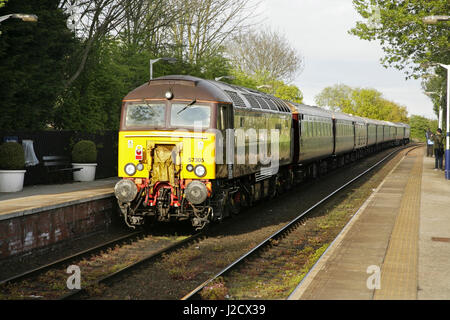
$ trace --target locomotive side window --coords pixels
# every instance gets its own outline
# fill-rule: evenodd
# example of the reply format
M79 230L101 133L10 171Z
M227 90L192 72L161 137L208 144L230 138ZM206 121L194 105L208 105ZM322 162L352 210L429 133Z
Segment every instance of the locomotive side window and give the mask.
M132 103L127 106L126 119L126 126L131 127L163 127L165 124L165 114L166 108L165 104L159 103L155 104L143 103Z
M233 118L232 107L229 105L221 105L218 107L217 118L217 127L219 130L223 130L233 128Z

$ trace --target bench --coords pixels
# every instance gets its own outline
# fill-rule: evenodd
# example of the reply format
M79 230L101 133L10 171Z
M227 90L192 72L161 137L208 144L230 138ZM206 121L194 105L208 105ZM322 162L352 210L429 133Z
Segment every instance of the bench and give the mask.
M42 162L43 166L46 170L47 180L53 182L53 178L56 176L61 179L61 177L65 178L72 181L72 177L69 178L69 173L71 176L72 172L81 170L83 168L73 168L69 157L63 156L42 156Z

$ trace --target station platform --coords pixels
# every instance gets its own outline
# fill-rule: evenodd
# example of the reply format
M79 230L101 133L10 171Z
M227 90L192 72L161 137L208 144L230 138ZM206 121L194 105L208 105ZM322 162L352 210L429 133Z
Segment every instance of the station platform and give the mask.
M89 182L75 182L62 184L26 186L22 191L10 193L0 193L0 220L2 220L17 216L35 213L46 210L53 209L70 204L80 203L87 200L97 199L113 195L113 190L114 186L119 179L117 178L109 178L105 179L101 179Z
M26 186L21 192L9 193L0 193L0 259L25 254L36 249L42 249L65 240L74 239L107 229L111 224L115 216L115 207L114 186L119 178L98 179L91 182L77 182L53 185Z
M425 148L421 147L410 152L398 163L346 226L344 229L288 298L292 300L450 300L450 181L445 180L444 171L434 170L434 158L425 157Z

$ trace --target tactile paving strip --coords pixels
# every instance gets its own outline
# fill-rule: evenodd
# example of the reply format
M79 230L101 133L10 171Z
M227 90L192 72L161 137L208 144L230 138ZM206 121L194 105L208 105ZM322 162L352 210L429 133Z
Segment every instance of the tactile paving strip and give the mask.
M419 148L410 154L416 157L412 171L405 188L398 213L389 243L388 249L381 268L381 289L375 290L374 299L399 299L403 300L412 299L417 299L418 254L420 204L423 161L423 148Z

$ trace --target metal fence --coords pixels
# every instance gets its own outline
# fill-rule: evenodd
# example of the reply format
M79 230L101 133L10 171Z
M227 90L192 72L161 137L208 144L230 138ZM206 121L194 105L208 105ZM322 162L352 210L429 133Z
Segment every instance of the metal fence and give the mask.
M2 143L7 139L17 139L20 144L24 140L32 140L35 153L40 162L37 166L26 167L27 171L25 178L25 185L32 185L48 183L49 180L45 173L45 169L42 164L42 156L67 156L70 160L72 149L75 143L81 140L91 140L96 144L98 153L97 158L97 162L96 179L111 177L117 176L118 142L118 131L107 131L95 133L89 133L77 131L57 131L49 130L47 131L30 132L22 131L0 131L0 143Z

